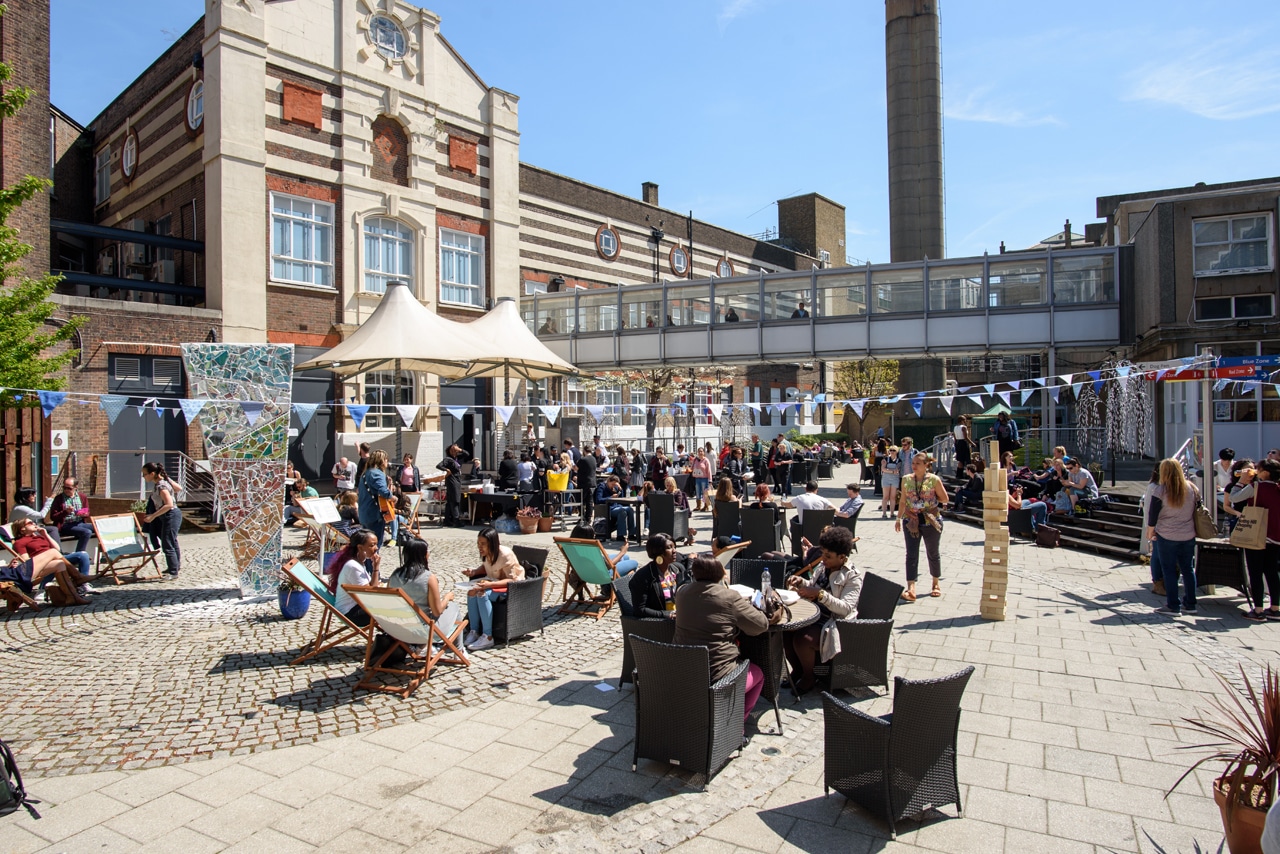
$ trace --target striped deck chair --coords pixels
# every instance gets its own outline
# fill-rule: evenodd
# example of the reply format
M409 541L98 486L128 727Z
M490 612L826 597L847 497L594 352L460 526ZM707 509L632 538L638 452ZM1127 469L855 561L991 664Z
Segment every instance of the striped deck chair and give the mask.
M320 531L324 530L324 541L326 557L335 553L345 547L349 541L349 536L342 530L329 523L318 523L314 517L301 513L296 513L295 518L301 520L307 528L307 538L302 547L301 558L305 560L318 560L321 542Z
M95 574L100 579L107 575L118 585L126 583L120 576L122 572L132 576L132 581L140 581L139 573L149 566L156 572L150 580L162 580L164 576L157 561L161 551L152 548L148 538L140 529L137 518L132 513L106 516L93 516L91 522L100 543Z
M367 644L363 676L355 689L394 693L406 698L424 681L430 677L432 669L439 663L469 666L469 662L458 641L468 622L464 616L459 620L457 605L450 603L439 621L433 620L415 604L404 590L396 588L351 585L342 585L344 589L371 615L372 623L391 637L394 643L380 653L375 653L372 633ZM404 685L389 684L379 679L380 675L409 678ZM393 664L388 661L395 650L402 650L405 656L402 664Z
M616 601L616 595L611 595L607 601L599 602L592 599L587 585L612 585L618 578L616 570L609 562L607 554L599 540L589 539L557 538L553 540L566 559L568 566L562 591L563 603L558 613L579 616L592 616L599 621ZM571 585L571 573L576 574L578 580Z
M320 602L323 608L323 614L315 639L302 650L302 654L290 663L294 665L298 664L347 641L357 639L367 644L373 633L371 627L362 627L353 623L336 608L334 594L330 592L326 583L296 557L283 564L282 572L295 582L311 593L312 597Z

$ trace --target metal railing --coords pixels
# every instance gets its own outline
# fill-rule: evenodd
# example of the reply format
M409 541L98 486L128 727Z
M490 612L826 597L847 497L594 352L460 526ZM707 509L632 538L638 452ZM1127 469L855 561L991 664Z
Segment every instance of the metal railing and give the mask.
M76 477L83 492L108 498L144 500L150 490L141 475L141 465L146 462L159 462L179 488L178 501L183 507L201 509L215 522L221 522L221 508L214 480L207 461L195 460L183 452L142 449L113 449L108 450L78 449L66 453L59 475ZM125 474L119 473L122 458L126 461Z

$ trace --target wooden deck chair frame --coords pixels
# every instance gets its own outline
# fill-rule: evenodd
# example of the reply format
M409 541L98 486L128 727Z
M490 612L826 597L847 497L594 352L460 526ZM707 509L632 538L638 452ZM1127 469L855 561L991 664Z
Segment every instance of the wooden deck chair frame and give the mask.
M301 558L305 560L314 560L319 558L319 551L321 542L320 531L322 526L325 530L325 538L326 556L332 555L346 546L349 541L349 536L329 523L319 523L311 516L299 513L294 516L304 522L308 530L307 538L302 547Z
M136 516L131 513L105 516L92 516L91 523L99 542L95 573L96 578L110 577L118 586L127 582L119 576L123 573L131 575L133 581L160 580L164 577L158 561L162 551L150 547L145 533L141 530ZM155 571L154 577L144 579L138 575L149 566Z
M323 613L315 639L302 649L302 654L289 663L296 665L348 641L359 639L367 644L372 635L372 628L357 626L336 608L333 595L321 579L296 557L291 559L282 566L282 572L309 592L322 605Z
M745 555L744 550L751 546L751 540L744 540L733 544L723 550L715 557L727 571L730 563L736 557L741 557Z
M410 503L408 514L406 518L408 532L414 537L419 538L423 538L418 514L424 499L424 493L419 492L417 493L406 493L406 496Z
M41 606L29 596L14 582L4 581L0 583L0 599L4 599L7 613L13 613L19 610L22 604L26 604L34 611L41 611Z
M342 585L344 589L371 615L371 626L376 626L386 632L393 643L374 659L374 634L370 632L364 663L364 674L354 689L398 694L405 699L423 682L429 679L432 670L438 663L469 666L470 662L457 641L469 622L462 616L447 635L438 624L418 607L403 589L397 588L351 585ZM402 687L373 680L379 674L408 677L408 682ZM387 665L387 659L397 649L403 650L406 656L404 666ZM412 646L420 646L424 652L414 653ZM433 645L437 642L441 643L438 651Z
M568 564L562 589L562 603L559 613L577 616L592 616L598 621L613 605L617 599L612 586L618 579L617 569L610 565L607 552L598 540L557 537L554 541ZM610 598L603 602L597 602L588 597L587 585L601 586L606 584L610 585ZM569 576L570 569L577 574L580 584L571 592ZM596 565L594 560L598 554L600 563Z

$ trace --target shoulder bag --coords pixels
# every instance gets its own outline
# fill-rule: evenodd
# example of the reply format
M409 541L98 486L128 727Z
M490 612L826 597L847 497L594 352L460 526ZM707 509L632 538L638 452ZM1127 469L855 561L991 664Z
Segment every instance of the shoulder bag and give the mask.
M1218 535L1217 526L1201 500L1197 499L1196 506L1193 513L1193 518L1196 537L1200 539L1215 539Z
M1269 508L1256 506L1258 485L1256 485L1252 503L1244 507L1233 528L1229 540L1231 545L1247 550L1261 550L1266 548L1269 519Z
M1040 524L1036 530L1035 542L1038 547L1051 548L1059 548L1061 535L1060 529L1044 524Z

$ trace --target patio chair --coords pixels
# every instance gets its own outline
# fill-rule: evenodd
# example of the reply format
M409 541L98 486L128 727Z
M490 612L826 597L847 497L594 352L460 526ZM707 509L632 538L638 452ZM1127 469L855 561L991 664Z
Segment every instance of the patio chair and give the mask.
M616 585L617 596L622 614L620 619L623 636L623 658L622 671L619 678L619 686L632 683L635 666L630 637L636 636L663 643L671 643L674 637L675 621L669 618L652 618L631 616L634 612L629 582Z
M98 579L108 575L117 585L126 583L121 577L122 573L132 575L132 581L140 581L139 573L150 567L156 573L150 579L155 580L164 578L157 560L162 552L152 548L147 537L140 529L136 515L131 514L93 516L91 521L100 544L95 572Z
M674 496L666 493L654 492L647 497L649 532L650 536L660 533L665 533L678 543L692 544L689 537L689 525L690 511L676 509Z
M715 558L728 570L730 565L733 560L738 559L751 545L750 541L740 541L729 546L722 550Z
M16 583L8 581L0 581L0 599L4 600L7 613L17 612L24 603L33 611L40 611L41 607L36 601L25 593Z
M744 552L743 557L756 558L765 552L778 551L781 541L776 511L771 508L751 509L743 507L740 511L742 536L744 540L749 540L752 546Z
M397 694L406 699L424 681L430 677L432 669L439 663L469 666L469 661L457 642L468 622L465 617L458 618L457 603L451 603L440 621L434 620L419 608L403 589L354 585L342 586L370 616L372 624L392 638L393 643L380 653L374 652L374 634L370 634L364 662L364 675L355 688ZM400 687L375 678L380 675L409 677L407 683ZM405 654L403 665L392 664L389 660L397 649ZM455 618L452 625L447 622L450 617Z
M837 621L836 626L840 634L841 652L828 662L819 662L814 669L815 675L822 679L829 690L877 686L888 688L889 656L894 613L904 587L872 573L865 573L859 598L857 619Z
M956 768L956 745L961 698L974 668L970 666L950 676L928 680L895 679L893 711L888 716L873 717L840 701L828 693L823 692L825 745L824 794L832 789L887 820L892 838L896 840L896 824L903 819L946 804L955 803L958 815L963 815Z
M1009 509L1007 519L1007 524L1010 534L1035 539L1035 533L1032 526L1033 516L1032 511L1028 509Z
M833 524L835 519L835 509L817 509L815 510L806 510L803 515L803 522L799 525L793 526L791 534L791 549L793 554L797 556L803 556L802 539L807 538L811 543L816 544L822 531ZM799 537L795 536L798 531Z
M321 534L323 530L324 547L326 556L333 554L345 547L349 541L349 537L347 533L330 523L320 523L315 518L303 513L298 513L294 517L303 522L307 529L307 537L302 547L300 557L304 560L316 560L320 558Z
M848 529L854 538L854 551L857 552L857 539L856 530L858 518L866 504L866 502L858 507L856 511L850 517L834 517L832 524L836 526Z
M419 516L419 511L423 504L424 497L424 493L420 492L416 493L407 493L406 495L409 502L409 506L406 517L407 525L407 529L410 535L417 538L423 538Z
M323 606L323 614L314 640L303 649L302 654L289 663L296 665L334 647L352 640L359 640L367 644L373 629L356 625L336 608L335 597L324 582L307 566L294 557L283 565L282 572L309 592Z
M537 569L536 573L531 573L526 565L526 577L541 576L545 573L545 565L549 553L549 549L520 545L513 545L512 549L517 559L522 565L530 564Z
M767 569L771 576L771 584L779 589L783 588L787 572L787 563L783 560L771 560L736 557L728 564L729 584L741 584L758 590L761 585L762 573Z
M511 639L525 636L536 631L544 635L542 604L546 578L540 574L520 581L507 582L506 597L493 602L493 619L494 641L503 641L504 647L508 646Z
M592 616L597 620L604 616L616 600L617 572L609 563L606 551L598 540L565 538L558 537L553 540L566 559L568 565L562 590L562 605L558 613L576 616ZM600 602L592 600L587 585L610 585L610 589L615 591L606 601ZM578 581L573 590L570 589L570 570L577 575Z
M720 536L740 536L741 530L740 504L736 501L730 502L715 500L714 505L714 518L712 536L713 540Z
M743 661L726 677L713 684L710 679L709 653L706 647L672 645L632 636L635 659L636 725L633 754L633 772L641 757L669 763L686 770L703 774L708 782L742 746L747 662Z

